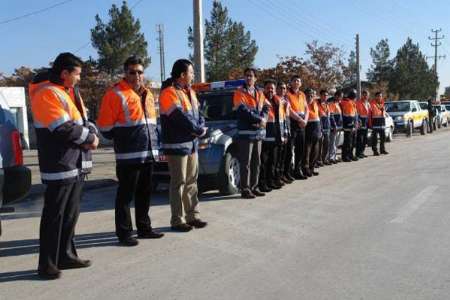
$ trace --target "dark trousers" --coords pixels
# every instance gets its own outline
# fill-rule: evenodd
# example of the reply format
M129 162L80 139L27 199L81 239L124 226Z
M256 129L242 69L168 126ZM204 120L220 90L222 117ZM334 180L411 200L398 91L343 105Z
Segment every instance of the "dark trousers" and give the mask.
M303 157L302 164L302 169L307 170L313 171L318 158L319 150L319 141L321 137L320 127L320 123L316 122L312 122L307 124L305 132L305 143L306 147Z
M240 139L238 140L240 171L240 179L241 191L248 190L253 190L257 187L259 178L259 174L261 162L262 141L258 140L250 140Z
M305 152L305 129L298 129L300 130L296 130L292 131L292 137L295 156L294 161L294 166L293 173L296 174L302 174L301 165L302 167L302 162Z
M279 151L279 146L274 142L263 142L261 156L261 163L259 179L259 186L264 187L272 184L275 179L277 179L277 166Z
M293 161L293 151L295 150L294 145L294 140L292 136L292 134L288 139L288 140L285 146L284 161L284 170L283 168L284 173L282 174L286 175L293 176L294 171L293 166L292 159Z
M353 154L354 142L355 136L355 132L353 131L348 130L344 130L344 140L342 150L342 158L345 159L351 159L354 157Z
M357 130L356 143L356 156L358 156L363 155L367 144L367 134L368 130L366 129L359 129Z
M322 136L319 141L319 148L318 161L324 163L328 161L329 161L329 154L328 156L330 137L330 132L328 131L324 131L323 133L322 131Z
M39 268L44 270L48 268L57 268L59 262L70 260L78 257L74 242L75 227L80 213L80 203L84 182L84 178L83 180L68 184L61 184L51 183L47 185L44 196L44 205L41 218L40 229Z
M116 196L115 207L115 218L116 234L119 239L123 239L132 235L132 221L130 211L130 204L133 199L135 200L135 212L136 226L138 231L146 231L151 229L151 223L149 214L151 191L152 165L150 162L145 164L116 164L116 172L119 183Z
M378 139L378 135L380 138L380 152L384 152L385 150L385 130L383 129L373 129L371 139L372 149L374 152L378 152L377 149Z
M286 174L285 167L286 163L287 148L287 144L285 143L283 143L278 146L278 157L276 165L276 174L277 178L281 178L280 177L285 175Z

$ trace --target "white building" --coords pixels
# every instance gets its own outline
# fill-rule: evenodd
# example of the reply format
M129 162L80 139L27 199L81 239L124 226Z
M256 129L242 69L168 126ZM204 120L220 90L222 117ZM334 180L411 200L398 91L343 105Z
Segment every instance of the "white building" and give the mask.
M29 137L27 112L25 90L23 87L0 87L0 96L8 105L12 114L16 126L24 138L22 140L24 148L29 149L30 143Z

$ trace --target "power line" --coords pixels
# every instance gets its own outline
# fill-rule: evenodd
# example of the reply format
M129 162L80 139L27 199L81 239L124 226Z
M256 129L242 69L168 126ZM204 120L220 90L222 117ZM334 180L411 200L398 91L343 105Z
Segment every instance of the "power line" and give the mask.
M1 21L0 20L0 25L8 24L9 23L22 19L39 14L45 12L54 8L65 4L74 1L72 0L64 0L66 1L59 2L50 6L31 12L23 15L8 19Z

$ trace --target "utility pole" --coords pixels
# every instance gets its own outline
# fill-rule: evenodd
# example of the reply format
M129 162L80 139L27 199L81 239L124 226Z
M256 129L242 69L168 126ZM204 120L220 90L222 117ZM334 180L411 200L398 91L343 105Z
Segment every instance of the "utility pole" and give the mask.
M428 57L426 58L434 58L434 67L433 67L436 78L438 78L437 67L437 63L439 59L445 59L446 57L445 55L441 56L438 55L438 47L442 45L442 43L438 40L444 39L445 35L439 36L437 35L442 31L441 27L440 29L432 30L434 29L430 30L434 33L434 37L429 37L428 36L429 40L435 41L431 43L431 46L435 48L435 52L434 56ZM436 90L435 95L435 101L438 101L438 90Z
M161 83L166 79L165 70L165 58L164 39L164 28L163 24L158 24L157 23L156 28L158 35L157 41L159 42L159 46L160 62L160 69Z
M204 82L205 80L204 62L203 39L203 30L202 19L203 21L202 12L202 0L193 0L194 20L193 19L194 48L194 62L195 78L195 82Z
M360 63L360 47L359 34L356 34L356 55L357 73L357 96L359 100L361 97L361 77L360 70L361 72Z

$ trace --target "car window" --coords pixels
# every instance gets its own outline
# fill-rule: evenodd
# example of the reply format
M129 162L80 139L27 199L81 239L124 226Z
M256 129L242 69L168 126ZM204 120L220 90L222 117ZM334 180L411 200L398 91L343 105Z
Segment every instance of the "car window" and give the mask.
M419 102L421 103L419 104L422 109L427 110L428 106L428 104L423 102Z
M445 106L448 111L450 110L450 104L446 105Z
M386 110L388 112L406 112L410 111L410 102L390 102L385 104Z
M233 94L231 93L229 94L199 94L199 100L201 104L201 110L203 115L207 121L212 121L231 120L235 118L235 114L233 110L233 104L232 100Z

